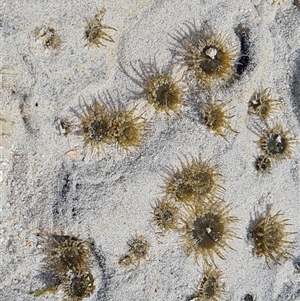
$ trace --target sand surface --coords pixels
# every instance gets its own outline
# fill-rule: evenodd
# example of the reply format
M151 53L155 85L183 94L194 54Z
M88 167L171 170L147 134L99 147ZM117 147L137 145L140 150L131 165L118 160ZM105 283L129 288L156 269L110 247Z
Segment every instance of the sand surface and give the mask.
M232 226L239 239L233 239L224 253L226 260L216 259L217 266L223 272L225 289L224 300L241 300L246 293L252 293L258 301L277 301L300 300L300 274L296 268L300 261L300 227L299 142L294 145L291 158L274 163L270 175L258 175L252 163L260 153L256 142L259 138L255 133L261 126L260 121L247 113L249 100L256 92L270 87L272 96L282 101L282 111L270 117L270 124L282 123L285 130L290 130L290 136L300 142L300 8L291 3L281 4L250 0L218 1L175 0L61 1L0 1L1 67L1 159L0 163L1 197L0 241L0 299L10 301L59 300L63 293L34 297L28 292L39 290L45 285L40 276L44 255L37 233L63 234L94 242L92 272L95 278L96 291L87 300L179 300L190 300L203 271L204 261L200 258L196 264L193 255L187 257L180 232L163 232L152 222L154 201L163 198L165 168L180 167L180 160L194 156L218 165L218 172L222 174L221 185L225 188L224 201L231 204L231 214L240 219ZM187 94L181 118L173 114L157 114L144 98L137 99L135 91L142 90L120 69L121 64L134 78L135 73L131 65L138 69L140 62L156 61L158 68L170 66L174 61L174 49L172 36L185 27L185 22L193 22L200 28L205 23L215 32L225 32L240 50L240 41L234 30L241 25L249 30L249 50L250 64L239 78L228 88L213 90L212 97L224 101L231 100L233 117L229 123L238 133L226 131L227 141L199 121ZM127 153L112 146L105 147L99 156L91 155L83 146L82 138L75 134L64 135L57 126L65 118L74 118L73 108L78 111L83 100L91 105L93 96L108 94L131 108L135 107L149 123L149 135L138 151L131 150ZM295 242L290 252L294 257L282 261L281 266L271 262L269 269L264 259L253 255L253 247L247 239L249 224L256 212L265 212L268 205L272 205L272 212L281 211L291 224L287 230L296 233L289 237ZM104 6L107 10L102 23L118 30L106 29L115 42L104 41L106 46L86 46L84 35L87 23ZM138 265L124 270L117 261L128 250L127 241L135 234L143 235L151 245L147 257ZM36 29L52 27L62 40L62 47L56 50L43 46L43 38L37 35Z

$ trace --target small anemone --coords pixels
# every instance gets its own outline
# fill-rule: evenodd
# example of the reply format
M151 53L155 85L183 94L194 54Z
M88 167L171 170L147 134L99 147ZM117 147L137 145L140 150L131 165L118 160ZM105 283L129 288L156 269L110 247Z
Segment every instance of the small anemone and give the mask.
M102 24L102 20L106 12L106 8L102 8L94 17L93 19L87 20L87 26L85 32L85 37L87 41L88 46L92 45L96 45L98 48L100 45L105 46L102 42L101 40L104 40L110 42L114 42L113 38L105 32L106 29L115 30L116 32L116 29L112 27Z
M150 246L150 245L146 239L143 235L135 235L127 242L129 249L128 253L133 255L134 258L138 261L145 258L148 254L148 253Z
M292 149L296 142L296 138L289 137L290 130L284 131L282 126L278 121L275 126L271 127L272 126L267 125L267 129L263 130L260 135L260 140L259 138L258 144L267 157L280 161L286 158L291 158L293 153Z
M84 145L85 148L89 147L93 150L95 150L99 153L101 148L106 144L111 144L113 141L111 136L109 132L112 127L111 113L107 106L101 102L97 102L95 97L93 101L92 105L88 105L85 101L80 107L80 111L73 110L73 112L76 116L79 123L76 128L76 124L72 127L76 129L73 132L83 137Z
M215 268L207 267L206 267L203 272L202 278L201 278L199 283L194 292L191 300L196 301L216 301L220 300L225 293L225 291L222 283L222 279L223 275L221 271Z
M118 107L114 108L114 112L115 114L111 132L113 140L117 145L119 147L128 151L130 148L139 149L144 139L148 135L148 130L146 127L146 122L142 115L137 115L135 112L136 108L131 109L129 110L125 108L126 107L118 103Z
M75 132L77 134L83 136L84 144L85 147L89 147L93 150L96 150L98 154L105 145L116 144L118 148L128 151L132 149L138 150L148 133L147 123L142 116L142 114L136 114L136 107L128 110L120 101L114 102L109 94L106 99L106 104L101 99L99 103L94 97L92 105L84 104L81 108L81 112L74 111L79 123Z
M269 259L280 265L280 260L287 259L292 256L288 250L294 242L287 240L287 237L296 233L286 231L286 226L291 225L288 223L289 219L282 218L283 214L279 211L275 214L271 214L271 207L268 207L265 214L260 214L256 213L255 220L251 221L249 229L249 235L251 239L254 246L254 251L257 256L264 256L267 264L269 267Z
M209 161L205 162L192 157L190 162L186 157L186 164L181 160L181 167L166 169L164 190L169 198L181 203L192 203L201 199L202 203L205 199L212 200L219 197L223 192L225 190L218 182L222 175L217 172L218 165L211 165Z
M139 235L135 234L137 235L131 237L128 241L127 244L129 247L128 251L123 255L120 258L118 262L121 267L126 268L127 268L133 265L139 265L142 259L144 259L147 257L150 246L150 244L143 235Z
M254 166L258 173L265 174L270 173L272 167L272 163L269 157L267 157L264 155L260 155L255 159Z
M173 37L176 42L176 53L178 57L178 62L189 71L189 78L196 83L199 88L210 91L214 87L219 87L230 84L236 76L236 70L235 66L239 57L237 46L232 46L228 35L221 33L214 33L210 28L198 29L194 23L186 23L187 30L178 31Z
M235 133L239 133L236 131L229 125L228 120L234 117L234 115L229 115L225 114L230 110L234 108L232 107L228 108L224 108L232 101L229 101L221 103L217 103L217 101L213 101L209 103L202 103L201 106L202 115L204 123L208 128L215 132L226 140L228 140L227 139L224 133L224 129Z
M215 265L214 256L215 255L224 260L225 258L221 251L227 248L232 249L232 247L228 244L227 240L237 238L231 226L231 224L238 221L236 217L229 215L230 209L229 204L225 205L221 200L213 203L203 204L198 203L198 206L187 206L186 209L185 215L182 220L184 227L184 231L183 238L186 249L188 255L194 253L196 263L201 256L208 265L210 261Z
M63 281L64 287L63 285L64 295L65 299L75 301L80 301L91 296L95 289L94 280L93 275L89 272L85 272L83 273L71 274Z
M186 90L184 86L181 82L181 78L177 79L172 77L172 69L159 69L155 61L150 63L140 63L140 72L132 66L133 70L137 74L138 78L137 80L131 76L122 68L125 74L130 77L131 80L139 86L142 90L141 92L137 93L137 97L145 97L148 103L154 107L156 112L162 112L169 116L171 112L175 113L177 115L181 115L182 108L185 104L184 103L184 97Z
M272 99L270 95L271 90L268 88L263 91L264 92L256 93L248 103L248 113L250 114L254 114L260 118L261 120L265 121L274 113L278 112L282 110L281 102L277 100Z
M152 206L153 210L153 223L157 225L161 230L166 231L174 229L177 229L178 217L178 208L169 200L163 199L165 200L160 201L156 201L156 202L155 206Z

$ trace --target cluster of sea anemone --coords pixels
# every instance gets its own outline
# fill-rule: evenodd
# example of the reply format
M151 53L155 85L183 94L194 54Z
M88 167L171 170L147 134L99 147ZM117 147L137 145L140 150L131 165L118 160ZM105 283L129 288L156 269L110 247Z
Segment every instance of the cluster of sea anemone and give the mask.
M147 134L147 122L137 110L135 107L129 109L118 100L114 102L110 95L107 95L104 102L100 99L93 98L93 103L90 105L84 103L81 107L79 111L73 110L75 115L78 118L72 123L73 131L79 136L83 137L84 147L92 152L95 151L98 155L104 148L106 146L113 144L126 151L133 149L138 150Z
M215 258L225 259L224 251L232 248L228 241L237 237L233 228L233 223L237 222L238 218L230 214L231 209L229 204L223 200L224 188L220 182L222 176L218 171L218 165L211 164L210 160L204 162L199 158L193 158L189 159L185 158L180 167L166 169L164 179L164 195L162 201L157 201L155 206L153 206L153 223L160 227L161 231L167 231L172 230L176 231L181 235L184 249L186 250L187 255L193 255L195 260L199 265L202 259L206 267L201 280L193 295L192 300L216 300L224 293L224 289L221 283L221 277L222 273L217 267ZM216 269L211 268L212 263Z
M285 130L281 122L277 118L276 122L270 120L276 115L279 115L282 109L282 105L281 101L271 98L271 90L268 88L260 92L253 95L248 104L248 113L258 118L261 123L258 133L259 139L257 142L261 153L258 157L257 155L254 165L256 169L259 173L266 174L271 172L273 162L275 161L279 162L287 158L291 158L293 154L293 147L296 142L296 139L290 135L290 130Z
M33 295L40 296L49 293L55 293L59 290L62 290L65 300L80 301L92 295L95 289L94 278L91 272L91 252L90 243L75 237L65 235L47 234L41 234L40 236L43 242L45 255L44 262L44 266L46 286L44 289L32 292ZM49 279L53 279L50 282Z
M180 29L172 36L173 42L174 60L159 67L155 60L142 61L135 67L130 63L134 76L122 65L121 69L138 87L131 98L145 101L145 109L141 112L138 105L127 108L119 98L112 97L108 92L105 97L92 97L92 104L85 102L77 109L72 109L74 118L62 120L59 126L66 136L71 133L81 137L83 148L99 155L107 146L114 145L127 153L131 150L139 150L149 135L149 130L146 112L148 108L152 108L157 116L164 116L169 120L173 115L182 116L185 107L192 103L203 125L228 141L226 132L239 133L230 125L230 120L234 118L232 100L219 100L216 96L218 92L230 87L236 82L240 74L238 67L243 56L228 34L216 32L208 26L199 27L194 23L186 23L184 29ZM230 241L238 238L233 225L240 220L231 213L231 205L224 200L225 189L222 185L222 175L217 164L194 157L184 157L176 167L166 167L164 175L163 197L152 206L153 211L152 222L163 231L177 231L181 236L183 246L188 256L193 255L196 263L203 263L204 267L201 279L192 296L192 300L219 300L225 292L222 282L222 272L218 269L216 261L225 258L225 251L233 249ZM89 244L75 237L55 235L48 235L46 242L45 268L56 276L57 281L54 285L33 293L35 297L62 287L65 297L73 301L79 301L90 296L95 288L93 275L90 270L90 255ZM273 124L269 121L272 116L281 113L282 103L278 100L271 98L271 89L266 89L253 95L248 104L248 112L258 118L265 128L260 130L258 143L261 152L255 162L255 168L261 173L269 173L273 162L292 157L292 148L296 141L282 125L279 121ZM274 214L268 210L263 214L257 214L248 231L256 255L265 257L267 265L272 261L277 264L291 256L289 249L293 242L286 238L294 233L286 230L288 219L282 218L281 210ZM137 266L147 257L150 245L143 235L136 235L127 242L128 251L120 257L118 262L121 267ZM88 46L103 46L103 41L114 42L112 37L105 31L115 29L102 23L106 9L102 9L93 19L87 20L85 35ZM45 47L55 49L61 47L61 41L54 29L44 27L36 30L36 35ZM241 39L246 34L244 29L239 29Z
M237 46L232 46L230 39L226 34L213 32L209 27L199 28L194 24L186 24L187 30L173 36L177 56L173 62L162 67L158 67L156 61L140 62L138 68L131 65L135 75L131 75L129 71L121 65L122 71L140 88L132 94L132 98L143 100L147 108L153 108L157 115L165 115L168 119L173 115L182 116L183 108L189 104L188 99L195 89L201 91L207 95L206 100L197 101L197 97L193 97L197 104L196 109L202 124L222 137L227 140L225 130L237 133L228 122L235 116L229 113L234 107L229 105L231 101L225 101L215 100L215 91L230 86L237 78L236 66L239 58ZM135 108L127 110L120 100L109 97L109 101L104 103L101 98L97 99L93 96L93 105L85 104L81 108L81 112L75 111L78 123L70 125L70 132L83 136L84 146L96 150L98 155L105 144L114 143L122 149L128 150L140 148L146 137L145 133L146 117L141 114L134 115ZM104 12L95 16L93 20L88 23L87 36L89 44L93 43L98 46L102 44L99 39L94 40L93 30L113 29L97 25L102 19ZM102 34L101 38L111 41L110 37Z

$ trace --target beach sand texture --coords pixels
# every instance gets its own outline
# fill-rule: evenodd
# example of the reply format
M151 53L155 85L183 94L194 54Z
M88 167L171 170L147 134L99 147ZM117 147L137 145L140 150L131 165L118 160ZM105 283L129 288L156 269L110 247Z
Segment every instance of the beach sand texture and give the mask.
M0 245L0 299L9 301L56 300L66 298L62 281L58 281L56 293L37 296L29 293L43 290L48 285L45 276L45 250L41 235L66 235L74 237L92 246L90 268L95 288L86 300L149 300L154 301L197 300L195 290L207 265L200 251L197 263L193 252L186 252L188 212L193 211L180 203L166 188L170 175L198 158L210 166L215 166L216 181L224 188L214 188L225 205L230 204L230 216L235 217L229 223L234 235L227 241L230 247L219 247L225 259L214 256L215 266L222 272L221 287L223 300L245 300L246 294L251 294L256 301L279 301L300 300L300 187L299 183L300 99L300 8L293 2L236 0L232 1L161 0L101 1L76 0L66 1L0 1L1 62L0 118L1 132L1 160L0 164L1 196ZM206 82L195 83L195 75L184 65L180 65L180 52L189 27L227 35L229 47L236 50L231 70L236 76L225 77L226 85L217 83L205 88ZM133 110L142 127L146 124L146 129L136 147L125 148L113 138L102 147L91 150L89 136L84 136L80 126L88 109L93 110L93 101L110 98ZM249 230L257 214L266 214L270 207L272 215L280 210L287 221L286 232L296 232L286 237L293 242L288 250L291 256L277 264L271 260L267 264L264 257L256 255ZM149 63L157 65L158 70L171 68L173 76L182 89L184 104L166 112L149 103L143 90L134 80L144 81L136 74ZM268 126L254 114L249 114L248 102L264 90L271 95L275 109L267 119L269 129L282 124L283 134L276 141L286 138L289 145L286 157L270 155L272 163L270 173L262 174L255 169L254 163L257 157L263 154L267 144L258 143ZM153 206L166 197L171 198L179 209L179 229L166 232L153 222ZM208 128L199 109L203 103L209 103L211 99L228 102L226 115L234 117L225 120L230 127L215 131ZM129 249L128 241L137 234L143 236L150 246L145 257L126 267L120 266L119 260ZM88 24L94 27L96 13L106 35L102 40L87 40L85 36ZM211 199L204 202L203 208L213 208ZM206 54L211 59L217 54L210 48ZM214 265L208 256L208 262L214 270ZM205 228L207 235L214 229ZM64 276L72 277L69 270Z

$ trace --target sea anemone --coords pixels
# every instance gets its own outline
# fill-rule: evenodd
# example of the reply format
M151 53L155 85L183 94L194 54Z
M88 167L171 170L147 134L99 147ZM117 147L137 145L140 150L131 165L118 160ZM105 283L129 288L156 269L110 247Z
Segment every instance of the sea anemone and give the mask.
M207 265L211 261L215 266L214 255L215 255L224 260L225 258L221 251L227 248L232 249L232 247L228 244L227 240L237 238L231 226L231 223L237 222L239 218L229 215L230 209L229 205L221 201L205 204L198 203L198 205L186 206L186 210L185 215L182 219L184 232L183 237L184 245L188 255L194 253L195 260L198 264L199 257L203 258Z
M148 254L149 249L150 245L146 239L143 235L136 235L132 237L127 243L129 247L129 251L128 252L133 255L136 260L139 261L147 256Z
M147 102L154 107L156 112L164 112L168 117L172 111L174 113L177 115L181 115L181 110L184 105L184 96L186 92L186 88L181 81L182 77L178 78L173 78L172 73L172 69L159 69L157 66L156 61L152 62L147 63L140 63L140 72L132 66L134 71L139 78L137 79L128 74L128 72L122 67L123 72L135 83L143 90L140 92L136 93L136 96L140 98L146 98Z
M272 163L270 158L265 156L266 155L260 155L255 159L254 166L258 173L265 174L270 173L272 167Z
M90 271L91 265L91 244L87 241L82 240L73 236L42 233L39 236L44 246L44 251L46 256L43 261L44 263L43 269L41 276L45 281L46 287L41 290L29 292L35 296L42 296L48 293L57 293L58 289L62 289L64 293L64 299L75 301L79 301L90 296L93 292L95 288L94 283L94 279Z
M128 240L127 245L129 246L129 250L125 254L121 256L118 262L121 267L127 268L132 265L139 265L142 259L144 259L147 257L150 246L149 242L146 239L143 235L135 235Z
M80 112L73 110L73 112L76 116L80 123L74 133L82 136L84 141L84 147L91 147L92 151L96 150L98 154L100 150L105 144L109 144L113 142L112 138L110 134L110 129L112 128L112 124L111 113L107 106L102 103L96 101L96 98L93 98L93 104L89 105L85 102L81 105Z
M207 199L212 200L216 198L220 198L220 196L225 190L218 182L222 175L217 172L218 165L211 165L210 161L204 162L198 159L192 157L191 161L186 158L186 162L181 161L181 168L170 168L166 169L165 182L164 189L167 196L171 199L181 203L192 203L201 200L201 203Z
M157 225L160 229L164 231L173 230L177 228L178 218L178 208L169 200L163 199L165 200L160 201L156 201L156 202L155 206L152 206L153 210L153 223Z
M224 129L235 133L239 133L236 131L229 125L228 120L234 117L234 115L229 115L225 114L230 110L234 108L233 107L225 108L231 101L229 101L221 103L217 103L217 101L213 101L209 103L201 103L201 109L203 121L206 126L211 130L215 132L222 137L227 141L227 139L224 133Z
M294 243L286 238L296 232L286 232L286 226L292 225L288 223L289 219L282 218L283 214L279 211L275 214L271 214L270 209L271 208L267 208L266 214L260 214L256 213L256 217L254 221L251 221L249 229L249 236L251 239L254 246L254 251L257 256L264 256L266 262L269 268L269 259L280 265L280 260L287 259L292 256L288 250L291 246Z
M267 129L263 130L260 134L260 138L258 144L267 157L280 161L286 158L291 158L293 153L292 149L296 142L296 138L289 137L290 130L284 131L282 126L278 121L275 126L271 127L272 126L267 125Z
M75 237L68 236L62 235L52 235L47 238L45 245L46 257L45 259L47 270L51 270L55 272L55 274L60 275L65 274L70 271L76 272L80 272L88 270L90 266L90 246L89 242L81 240Z
M179 32L172 38L177 42L175 46L178 59L177 61L188 70L188 78L197 83L198 88L211 91L210 90L215 87L217 88L231 83L236 76L236 71L235 66L239 57L237 46L231 46L230 40L229 36L223 33L214 33L210 28L198 29L195 24L188 22L190 23L186 23L187 30Z
M192 301L217 301L221 299L225 292L225 291L222 284L222 272L216 268L206 267L203 272L202 278L201 279L199 283L192 296Z
M272 99L270 95L270 88L268 88L263 91L264 92L256 93L248 103L248 113L250 114L254 114L260 118L261 120L265 121L274 113L278 112L282 110L281 102L277 100Z
M71 274L67 277L66 278L63 283L64 298L68 300L75 301L80 301L84 299L84 298L88 298L94 291L95 290L94 279L91 273L89 272L83 272L85 273Z
M135 149L139 149L148 133L148 130L146 126L146 122L140 113L140 115L136 114L136 108L128 110L123 104L118 103L118 105L113 108L112 112L114 112L114 118L111 131L112 138L118 147L127 151L131 148Z

